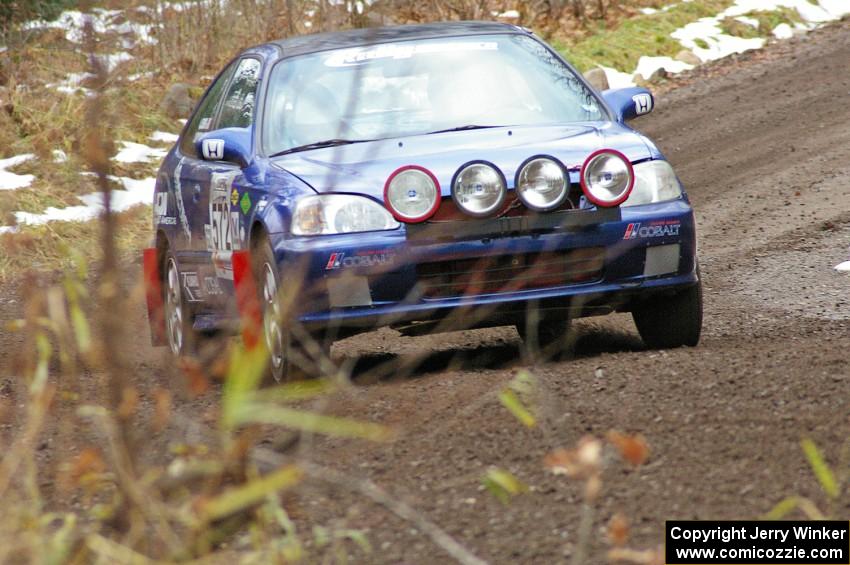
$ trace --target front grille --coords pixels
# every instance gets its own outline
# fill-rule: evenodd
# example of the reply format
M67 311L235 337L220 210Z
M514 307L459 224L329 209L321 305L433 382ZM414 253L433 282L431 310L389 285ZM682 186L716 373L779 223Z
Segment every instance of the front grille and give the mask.
M424 263L417 264L417 275L424 298L443 298L497 293L546 288L592 282L601 278L604 264L604 248L596 247L559 252L546 252L527 254L505 255Z
M469 221L477 221L481 219L469 215L459 209L451 197L445 197L434 215L428 220L428 224L438 224L446 222ZM490 216L494 218L530 216L540 214L526 207L518 198L515 191L508 191L502 208ZM548 213L572 210L578 210L581 197L583 193L579 185L571 184L567 197L561 205Z

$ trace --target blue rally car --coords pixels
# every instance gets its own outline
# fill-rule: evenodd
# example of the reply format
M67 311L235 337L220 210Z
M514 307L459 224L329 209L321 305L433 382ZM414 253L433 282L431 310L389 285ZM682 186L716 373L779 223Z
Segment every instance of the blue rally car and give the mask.
M563 346L571 318L621 311L632 312L639 333L648 347L696 346L702 325L702 299L693 211L677 177L654 143L624 123L653 109L654 97L644 88L596 91L552 49L524 28L494 23L461 22L368 29L297 37L253 47L240 54L213 81L160 169L154 200L155 247L145 250L144 258L153 341L184 355L212 333L255 327L254 338L268 347L270 372L277 379L288 377L313 346L386 325L408 335L514 323L525 340L542 348Z

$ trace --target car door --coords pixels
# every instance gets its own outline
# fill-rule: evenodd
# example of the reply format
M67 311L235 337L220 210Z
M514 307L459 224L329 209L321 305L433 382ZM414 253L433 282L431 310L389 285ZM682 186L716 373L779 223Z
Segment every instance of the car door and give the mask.
M222 86L215 89L216 100L198 116L197 127L192 136L191 147L186 146L179 176L183 203L186 214L184 267L181 271L187 299L196 302L207 302L211 307L222 301L232 282L231 252L240 248L238 214L233 213L239 203L233 196L232 182L241 172L238 166L232 163L206 158L198 152L195 143L197 137L207 132L230 127L251 127L261 62L257 58L247 57L234 62L221 76Z

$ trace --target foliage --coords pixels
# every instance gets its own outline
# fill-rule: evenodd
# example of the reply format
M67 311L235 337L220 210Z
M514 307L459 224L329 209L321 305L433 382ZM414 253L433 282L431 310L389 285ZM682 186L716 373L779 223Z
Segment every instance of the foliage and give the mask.
M781 6L774 10L758 10L747 13L746 16L754 19L759 22L759 30L765 33L772 33L777 26L783 23L793 26L802 21L800 15L795 9Z
M780 501L763 517L769 520L779 520L798 510L809 519L814 520L833 519L840 496L844 491L849 477L846 471L836 473L826 461L820 449L811 438L805 437L801 440L801 448L817 483L826 498L825 510L810 498L795 494L784 498ZM840 462L838 468L843 470L847 468L850 461L850 441L846 441L840 453Z
M76 3L75 0L0 0L0 35L4 35L13 24L24 22L36 19L51 20L55 18L65 9Z
M527 371L524 370L519 372L515 378L505 387L499 392L499 399L503 406L507 409L526 427L533 428L536 424L536 420L529 405L533 402L533 397L535 390L535 384L534 377Z
M674 56L682 48L681 44L670 36L673 31L700 18L714 15L731 5L731 0L706 0L702 2L681 3L675 4L668 10L645 15L639 15L623 21L619 26L608 28L603 24L595 28L592 34L585 38L573 41L567 40L556 40L554 44L572 64L582 71L601 65L623 70L635 69L640 56Z

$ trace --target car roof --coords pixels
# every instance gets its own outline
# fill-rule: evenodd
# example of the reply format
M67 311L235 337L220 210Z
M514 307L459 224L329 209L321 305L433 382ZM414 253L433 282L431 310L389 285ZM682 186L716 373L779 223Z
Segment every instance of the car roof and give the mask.
M514 25L495 22L466 21L425 24L390 26L366 28L342 31L302 35L270 42L281 50L284 57L342 48L352 48L397 41L503 33L526 33L524 29Z

